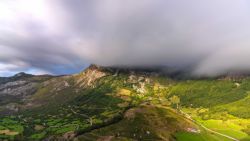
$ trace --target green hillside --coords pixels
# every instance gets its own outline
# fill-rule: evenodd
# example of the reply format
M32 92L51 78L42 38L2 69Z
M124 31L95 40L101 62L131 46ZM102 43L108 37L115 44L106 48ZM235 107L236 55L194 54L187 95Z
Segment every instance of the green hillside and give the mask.
M248 109L250 103L248 102L249 96L249 86L250 80L247 78L234 80L230 79L208 80L189 80L180 82L173 86L169 94L172 95L176 95L180 97L183 110L190 115L197 121L208 128L230 136L240 140L250 140L249 133L250 122L249 118L250 114Z
M174 79L155 71L108 68L100 67L93 65L83 72L74 75L54 77L48 76L27 76L13 79L9 77L9 81L3 82L0 86L0 96L7 97L14 97L15 101L3 100L0 106L0 140L6 139L11 140L74 140L90 141L94 140L103 141L119 140L123 141L138 140L154 140L187 141L191 140L198 141L231 141L230 137L236 139L244 141L250 140L250 125L249 99L250 81L247 77L238 79L203 79L181 80ZM14 96L8 93L3 93L10 87L18 96Z

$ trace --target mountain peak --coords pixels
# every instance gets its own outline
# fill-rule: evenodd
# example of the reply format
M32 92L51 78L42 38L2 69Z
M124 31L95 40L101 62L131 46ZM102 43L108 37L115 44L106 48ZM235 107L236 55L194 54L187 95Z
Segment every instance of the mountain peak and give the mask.
M16 74L12 77L22 77L33 76L30 74L28 74L24 72L20 72Z
M97 69L101 67L95 64L92 64L87 68L92 69Z

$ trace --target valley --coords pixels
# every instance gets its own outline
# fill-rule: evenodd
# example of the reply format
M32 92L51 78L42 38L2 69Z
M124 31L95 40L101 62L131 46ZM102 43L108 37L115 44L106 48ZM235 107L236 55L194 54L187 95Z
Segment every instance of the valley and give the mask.
M250 80L248 76L244 77L196 78L198 79L187 78L181 79L162 73L158 70L128 69L105 67L92 65L79 74L60 76L51 76L47 75L39 76L35 76L22 73L9 78L0 78L0 140L65 140L88 141L138 141L136 140L155 141L230 141L235 140L246 141L250 140L250 121L249 102Z

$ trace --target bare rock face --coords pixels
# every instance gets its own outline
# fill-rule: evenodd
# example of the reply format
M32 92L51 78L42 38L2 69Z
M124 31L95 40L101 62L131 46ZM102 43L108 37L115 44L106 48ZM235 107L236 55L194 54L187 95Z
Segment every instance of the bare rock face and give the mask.
M4 77L0 78L0 114L7 113L19 112L19 103L24 101L36 92L38 88L38 85L43 82L46 81L52 77L47 75L41 76L36 76L28 74L23 73L19 73L11 77Z
M27 74L22 72L10 77L8 77L0 78L0 96L3 95L10 95L14 96L23 97L30 95L34 93L36 89L36 86L41 82L48 80L51 76L46 75L42 76L36 76L29 74Z
M35 82L30 82L19 80L21 81L17 80L19 81L9 82L5 84L0 85L0 95L7 95L22 96L26 96L35 91L35 86L38 84Z
M43 87L47 87L53 85L53 86L55 89L61 87L69 87L70 85L66 80L70 78L70 76L59 76L61 77L56 77L47 81L43 82Z
M83 72L76 76L77 78L76 80L78 81L75 83L81 87L94 87L94 82L98 79L107 75L105 71L104 71L99 67L95 65L91 65L90 67Z

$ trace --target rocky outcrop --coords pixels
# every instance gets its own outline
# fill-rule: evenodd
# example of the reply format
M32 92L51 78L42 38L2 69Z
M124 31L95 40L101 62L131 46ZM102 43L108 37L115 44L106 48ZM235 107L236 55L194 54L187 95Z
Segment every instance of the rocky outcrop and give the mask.
M94 84L95 84L94 82L98 79L107 75L107 73L106 72L102 70L102 68L96 65L91 65L90 67L83 72L76 76L76 84L79 85L79 86L84 88L89 87L95 87Z
M7 114L20 111L19 110L19 104L25 101L26 100L37 91L39 84L40 84L45 81L46 81L52 77L48 75L40 76L36 76L28 74L23 73L19 73L11 77L5 77L0 78L0 114Z
M26 96L31 94L36 91L34 90L36 89L35 86L39 83L33 82L29 82L20 80L20 81L9 82L5 84L0 85L0 95L7 95L22 96Z

